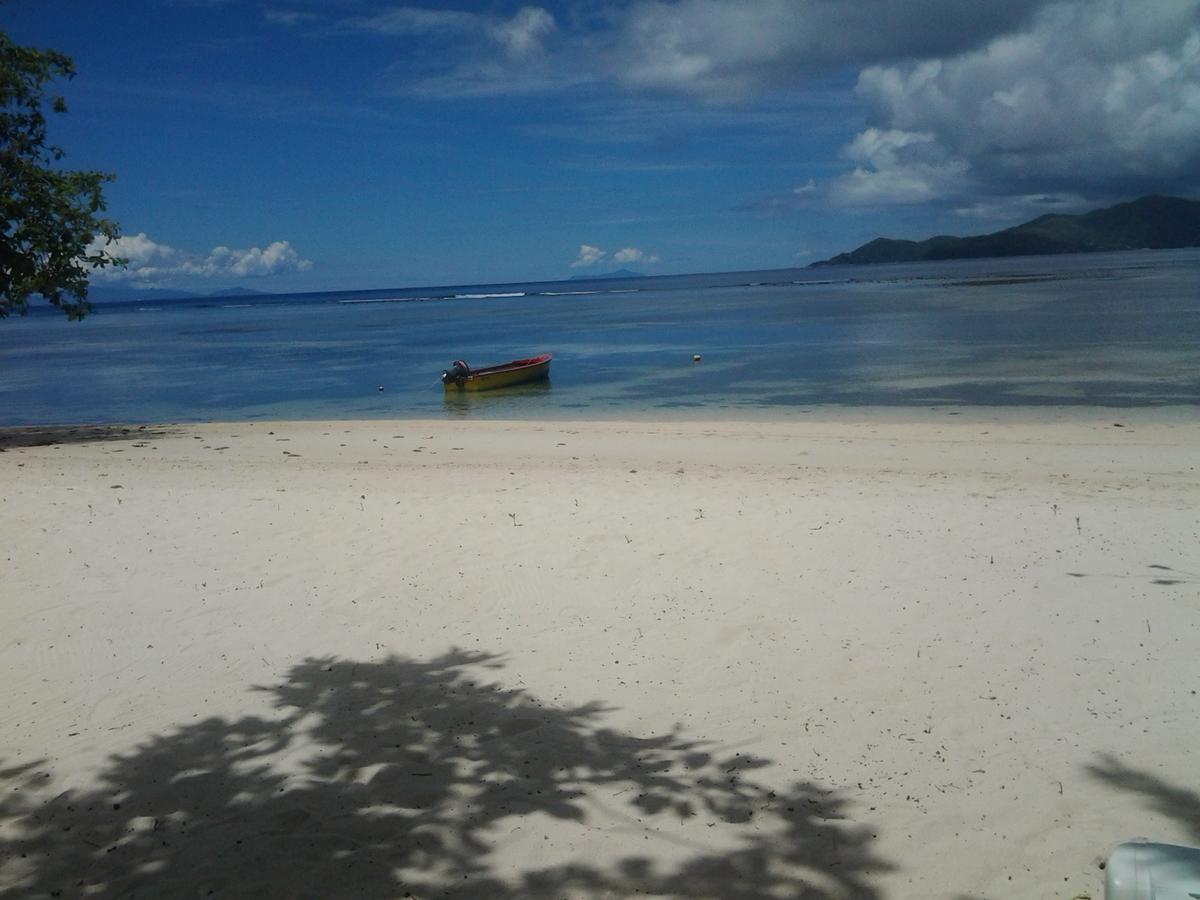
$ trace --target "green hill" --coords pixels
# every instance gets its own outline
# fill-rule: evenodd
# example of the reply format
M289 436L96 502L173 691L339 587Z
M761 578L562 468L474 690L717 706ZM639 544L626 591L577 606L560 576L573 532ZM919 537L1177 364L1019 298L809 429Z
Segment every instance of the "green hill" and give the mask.
M937 236L920 242L878 238L852 251L815 263L811 267L838 265L886 263L1139 249L1159 249L1200 246L1200 201L1154 195L1079 215L1048 214L1022 224L990 234L963 237Z

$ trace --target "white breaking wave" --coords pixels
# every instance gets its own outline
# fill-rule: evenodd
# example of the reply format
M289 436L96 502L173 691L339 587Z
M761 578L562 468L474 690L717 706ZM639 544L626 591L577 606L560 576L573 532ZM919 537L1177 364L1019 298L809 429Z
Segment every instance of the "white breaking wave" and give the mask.
M494 293L460 294L454 295L454 299L475 299L504 298L521 297L526 296L526 292L506 292L502 293Z
M340 304L349 305L389 303L397 303L428 300L443 299L438 297L428 297L423 296L419 297L370 298L358 299L343 299L336 301Z

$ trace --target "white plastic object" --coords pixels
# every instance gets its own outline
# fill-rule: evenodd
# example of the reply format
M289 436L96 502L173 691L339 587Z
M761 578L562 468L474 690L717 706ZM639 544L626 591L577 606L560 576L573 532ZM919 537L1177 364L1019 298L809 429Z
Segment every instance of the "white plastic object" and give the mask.
M1200 900L1200 848L1149 842L1128 842L1120 845L1112 852L1107 861L1105 895L1106 900Z

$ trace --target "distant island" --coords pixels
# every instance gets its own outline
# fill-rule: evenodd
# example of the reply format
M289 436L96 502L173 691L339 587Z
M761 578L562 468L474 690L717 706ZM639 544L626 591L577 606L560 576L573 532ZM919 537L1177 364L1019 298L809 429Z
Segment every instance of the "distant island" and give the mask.
M213 297L243 297L266 296L270 293L238 286L229 288L215 291L207 295Z
M612 279L639 278L647 277L642 273L624 269L601 274L585 274L573 275L570 280L589 280Z
M1079 215L1047 214L1022 224L989 234L963 237L937 236L918 242L880 237L854 250L811 264L808 268L841 265L912 262L916 261L1054 254L1141 249L1163 249L1200 246L1200 202L1181 198L1154 195Z
M97 286L90 286L88 293L88 299L95 302L105 303L116 302L152 302L166 300L195 299L200 297L223 298L244 298L265 296L269 293L241 287L233 287L204 294L173 289Z

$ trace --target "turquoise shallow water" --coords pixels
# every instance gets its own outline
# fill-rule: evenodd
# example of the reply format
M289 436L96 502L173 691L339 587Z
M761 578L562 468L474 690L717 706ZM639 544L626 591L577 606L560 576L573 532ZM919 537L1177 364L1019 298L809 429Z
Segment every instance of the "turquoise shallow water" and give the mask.
M649 279L389 290L103 305L79 325L47 310L0 322L0 424L417 417L543 418L773 416L822 405L863 406L1200 406L1200 249L666 277ZM555 353L550 383L455 399L445 398L437 376L455 357L482 366L540 352Z

